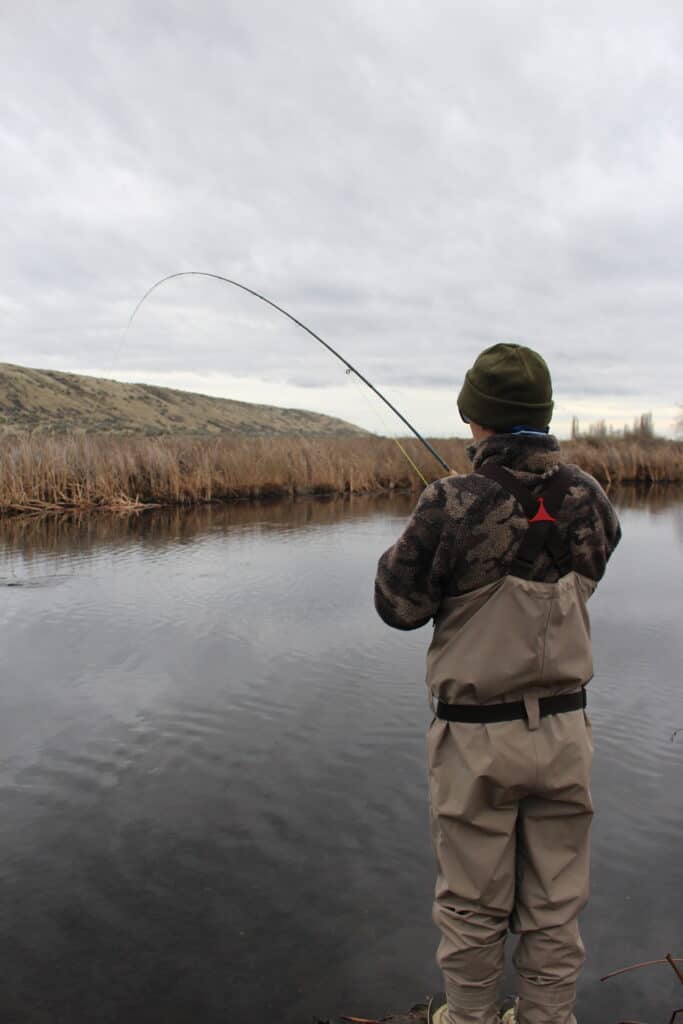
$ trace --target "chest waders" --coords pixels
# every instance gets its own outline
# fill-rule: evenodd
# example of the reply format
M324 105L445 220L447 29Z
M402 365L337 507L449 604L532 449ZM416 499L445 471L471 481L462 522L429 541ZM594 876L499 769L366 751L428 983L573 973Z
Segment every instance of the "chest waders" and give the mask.
M436 958L443 972L447 1002L441 1016L451 1024L495 1024L507 931L520 935L513 957L518 976L518 1018L521 1024L577 1024L573 1013L576 980L585 956L576 919L588 896L589 831L592 814L589 780L592 746L590 726L583 712L586 686L593 674L589 620L585 604L597 584L574 570L569 542L564 540L556 522L571 483L571 470L560 468L540 495L536 497L503 467L485 465L478 471L513 496L522 508L529 523L505 577L461 596L447 597L440 606L427 659L427 685L435 716L427 735L432 836L438 871L432 915L442 935ZM534 580L534 574L552 578L553 582ZM474 534L472 543L488 543Z

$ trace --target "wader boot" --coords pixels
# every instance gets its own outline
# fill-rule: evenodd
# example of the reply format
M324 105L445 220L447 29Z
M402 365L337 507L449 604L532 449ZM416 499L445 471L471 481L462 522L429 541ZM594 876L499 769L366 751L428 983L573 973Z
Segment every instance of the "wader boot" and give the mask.
M430 998L427 1005L427 1024L447 1024L448 1008L446 994L441 991ZM519 1024L519 1019L517 1015L517 1008L518 1002L516 999L506 1009L502 1007L497 1018L498 1024Z
M567 490L567 474L560 468L541 498L535 498L503 467L486 465L479 471L511 492L521 502L530 524L508 576L465 595L446 599L439 609L427 663L427 682L436 711L427 736L432 834L438 869L433 916L442 934L437 958L444 975L448 1006L443 1024L495 1024L507 930L520 935L513 959L519 976L519 1000L516 1012L519 1024L574 1024L575 983L585 955L576 919L587 898L589 867L591 728L585 712L585 688L593 674L587 601L596 584L572 570L571 555L561 547L554 518ZM534 561L545 546L557 567L557 582L532 581Z

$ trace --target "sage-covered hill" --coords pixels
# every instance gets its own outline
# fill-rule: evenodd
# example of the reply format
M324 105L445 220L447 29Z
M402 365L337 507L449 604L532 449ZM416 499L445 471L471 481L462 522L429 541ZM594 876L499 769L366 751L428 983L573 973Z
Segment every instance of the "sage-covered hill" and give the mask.
M366 432L344 420L312 412L237 401L144 384L132 384L63 372L29 368L0 362L0 431L26 431L39 430L59 434L72 432L131 434L150 436L169 435L198 436L234 434L255 437L292 435L314 437L340 437L363 436Z

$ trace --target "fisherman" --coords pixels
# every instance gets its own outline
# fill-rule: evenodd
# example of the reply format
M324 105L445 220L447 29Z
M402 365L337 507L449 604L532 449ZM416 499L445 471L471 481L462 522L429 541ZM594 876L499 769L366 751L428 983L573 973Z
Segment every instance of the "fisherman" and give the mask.
M427 657L427 686L434 715L427 737L432 838L438 867L433 916L442 936L436 957L444 976L445 992L431 998L428 1019L437 1024L574 1024L576 980L585 957L577 917L587 900L589 868L591 725L585 711L585 688L593 674L587 604L620 537L620 523L598 481L575 466L562 464L558 440L548 432L553 408L550 370L538 352L517 344L497 344L481 353L467 373L457 405L474 438L468 453L474 472L439 479L425 489L400 539L379 558L374 601L382 620L396 629L413 630L434 619L434 633ZM498 990L508 929L519 936L513 960L518 974L518 997L511 1008L498 1012Z

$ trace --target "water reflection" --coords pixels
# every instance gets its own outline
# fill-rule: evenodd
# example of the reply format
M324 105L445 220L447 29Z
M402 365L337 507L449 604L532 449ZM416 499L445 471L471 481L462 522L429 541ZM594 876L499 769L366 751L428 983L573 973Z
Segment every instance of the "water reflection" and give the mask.
M256 503L242 502L157 510L128 514L98 513L8 517L0 520L0 551L20 551L27 561L38 555L71 555L77 547L80 557L101 547L128 545L133 539L145 545L167 547L206 534L243 530L289 532L327 526L382 515L389 515L397 519L408 515L415 504L416 495L408 493L293 499ZM655 516L665 513L675 525L679 538L683 541L683 489L669 486L644 488L628 487L612 488L610 498L620 510L634 509Z
M683 488L678 485L658 486L622 486L610 488L609 494L611 501L620 509L635 509L649 512L654 514L669 510L680 510L683 502Z
M295 531L328 526L375 516L389 511L396 516L407 515L415 502L414 494L394 494L291 500L255 503L242 502L156 510L129 514L98 513L8 517L0 520L0 551L20 551L27 561L38 555L71 555L77 548L79 557L98 548L127 545L134 539L146 545L167 547L204 534L238 531Z

